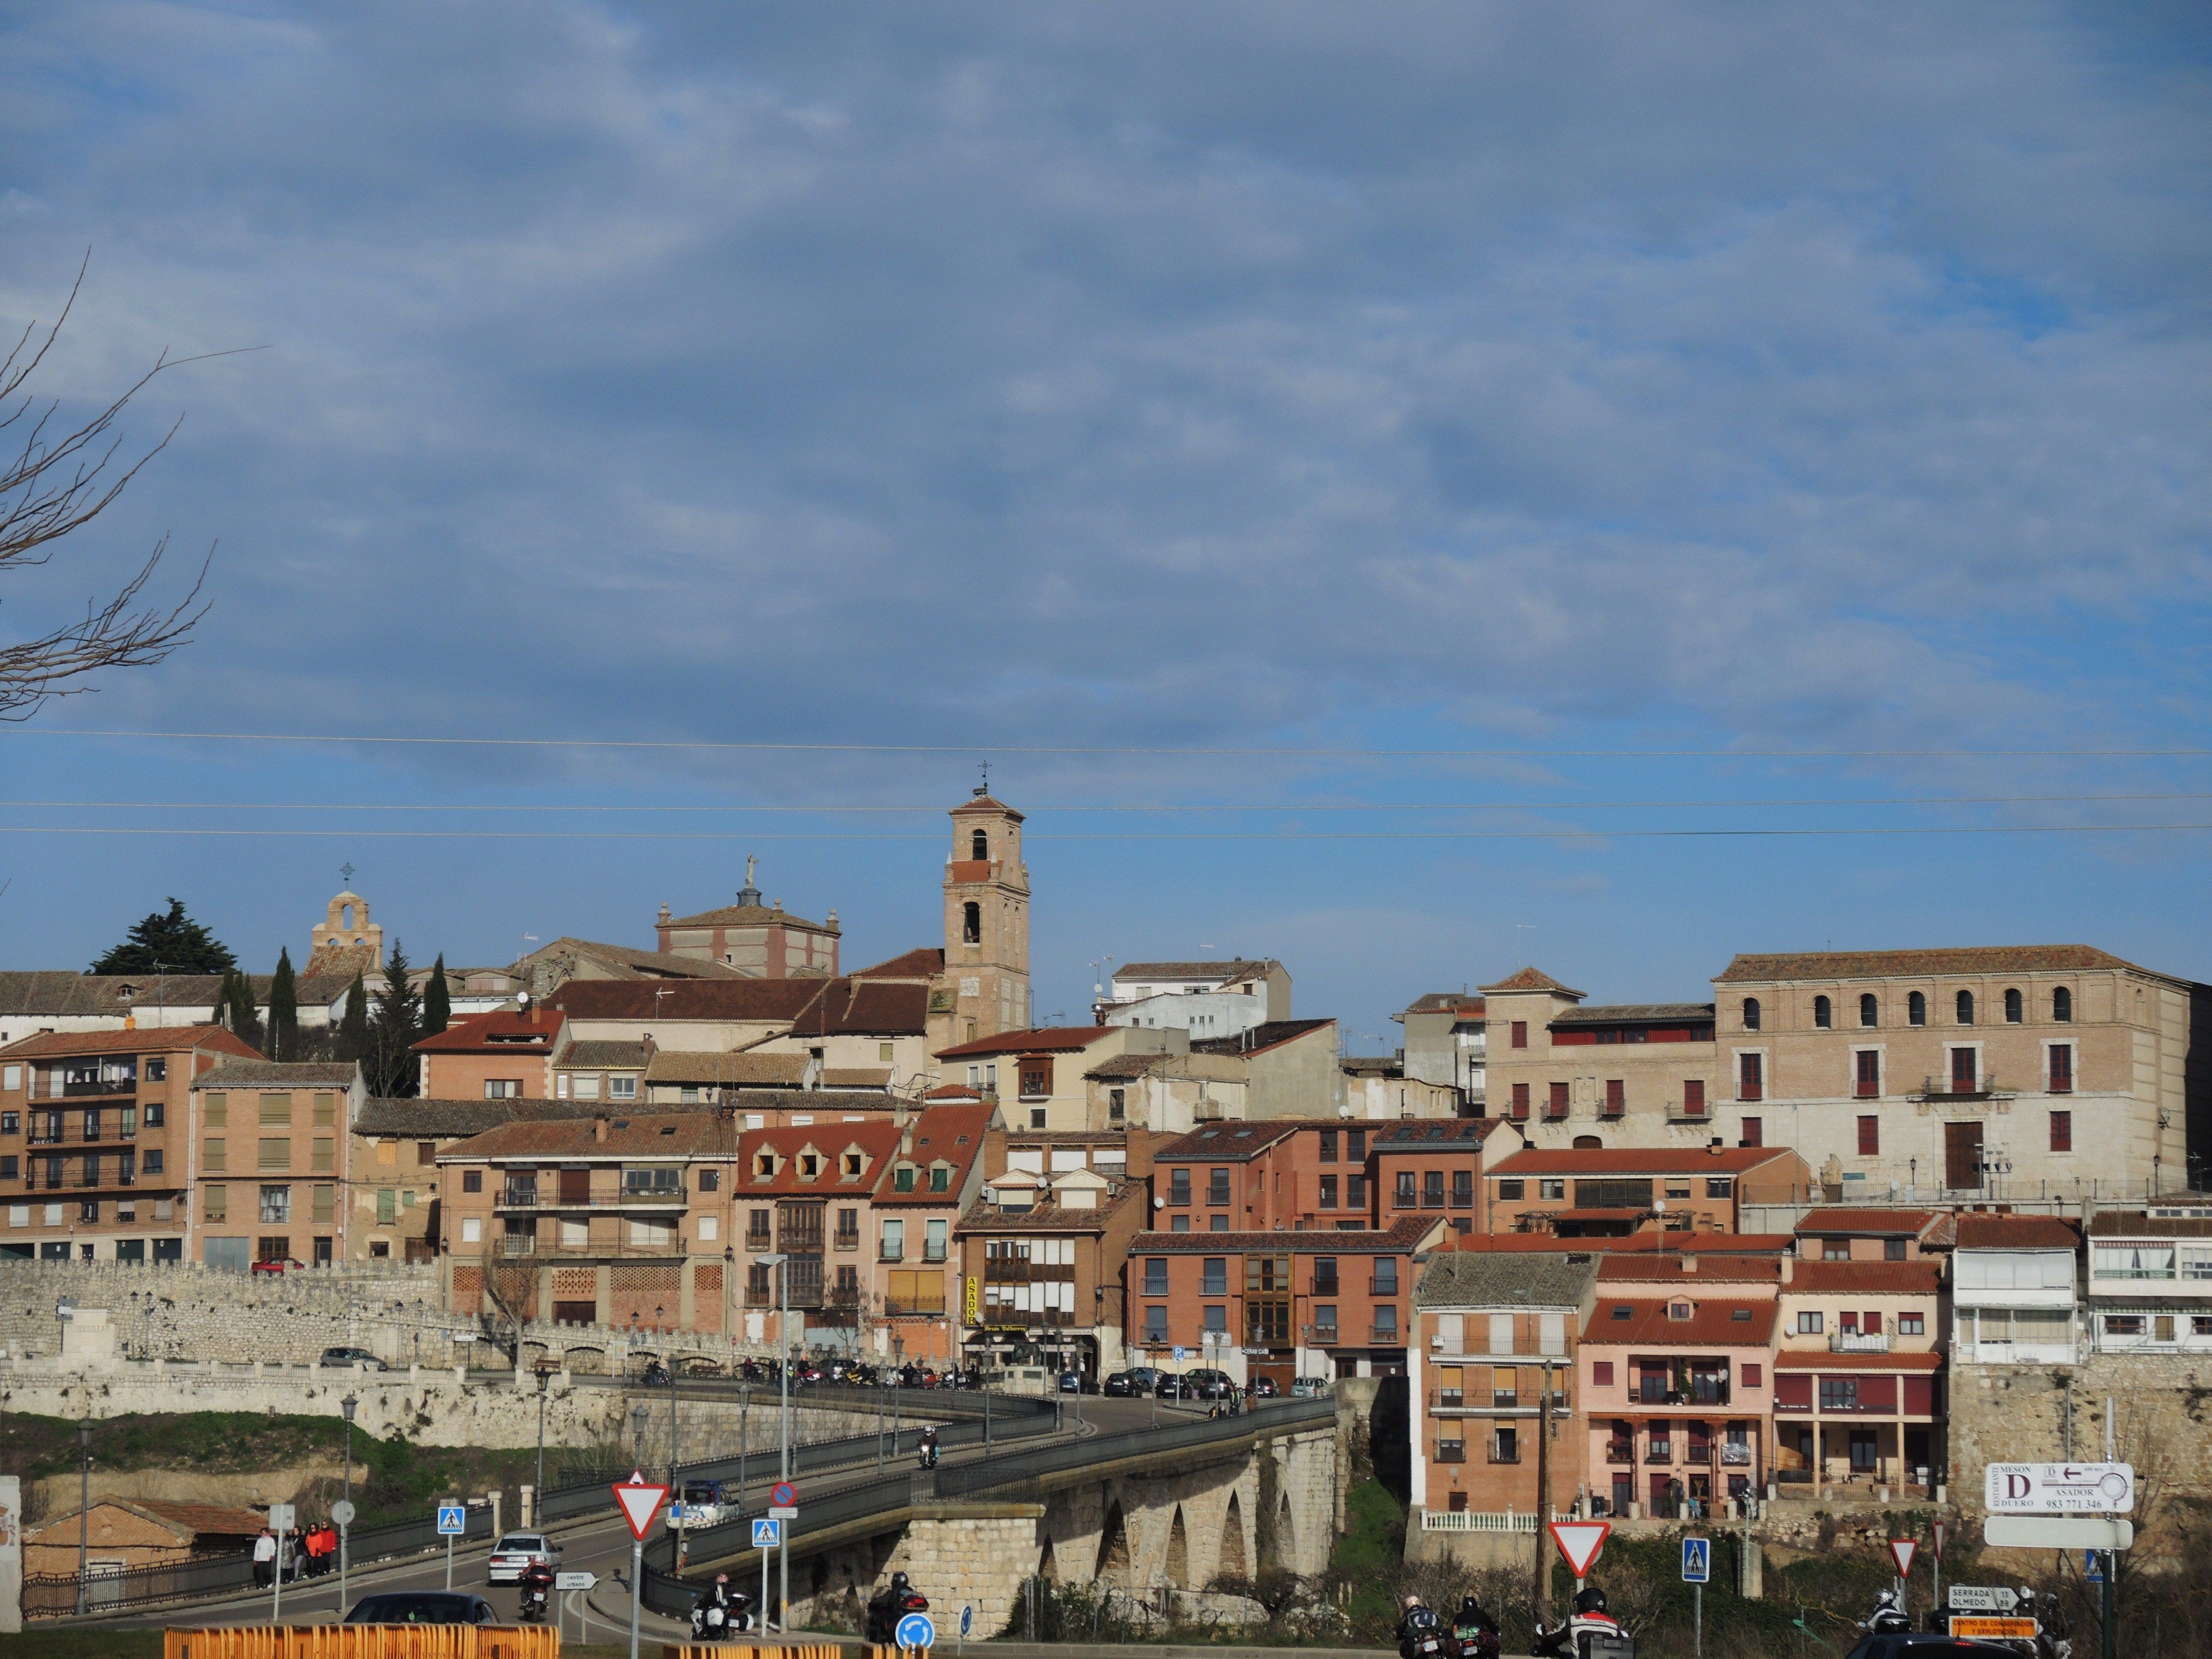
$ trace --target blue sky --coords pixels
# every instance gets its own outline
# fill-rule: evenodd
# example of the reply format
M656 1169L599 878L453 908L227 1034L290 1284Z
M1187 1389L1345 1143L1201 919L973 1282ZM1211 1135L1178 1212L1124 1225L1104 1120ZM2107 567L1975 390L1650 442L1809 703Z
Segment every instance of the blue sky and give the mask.
M531 933L647 941L653 908L721 902L757 850L768 890L805 915L838 908L854 963L935 938L943 820L981 760L1032 819L1039 1011L1079 1010L1095 958L1272 952L1369 1048L1411 996L1538 963L1602 998L1689 995L1737 949L2079 939L2206 979L2207 834L2010 834L2051 824L2212 823L2212 761L2063 751L2207 749L2212 111L2205 27L2187 8L1389 5L179 5L0 8L0 320L50 316L88 247L91 274L45 386L76 409L170 351L251 349L156 381L134 429L179 438L65 560L0 585L0 630L49 623L161 534L216 554L210 618L189 650L0 736L0 964L76 966L174 892L258 966L303 937L343 860L412 952L506 960ZM300 744L68 736L98 730L821 744L762 750ZM1717 839L1573 831L1971 827L2008 833ZM193 827L257 836L50 833Z

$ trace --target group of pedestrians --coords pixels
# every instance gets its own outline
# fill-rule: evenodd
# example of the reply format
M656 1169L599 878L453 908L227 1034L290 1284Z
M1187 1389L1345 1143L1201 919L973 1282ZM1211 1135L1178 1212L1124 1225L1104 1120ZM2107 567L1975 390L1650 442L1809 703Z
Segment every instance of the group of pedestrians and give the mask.
M328 1522L303 1529L295 1527L279 1534L276 1530L264 1528L256 1539L252 1553L254 1583L260 1588L273 1586L281 1561L284 1582L289 1583L306 1578L316 1578L336 1570L339 1547L337 1528Z

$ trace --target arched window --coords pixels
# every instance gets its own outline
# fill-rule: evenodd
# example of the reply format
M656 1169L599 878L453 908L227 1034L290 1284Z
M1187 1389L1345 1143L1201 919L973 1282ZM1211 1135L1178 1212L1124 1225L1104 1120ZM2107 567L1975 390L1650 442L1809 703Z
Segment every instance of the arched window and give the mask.
M1926 999L1923 994L1916 991L1910 994L1908 1000L1908 1017L1910 1024L1915 1026L1924 1026L1927 1022L1927 1010Z
M1755 1031L1760 1029L1761 1012L1759 1002L1754 998L1745 998L1742 1006L1742 1018L1743 1028L1747 1030Z
M971 944L981 944L982 932L980 902L971 901L963 904L963 941Z
M2063 988L2054 989L2052 995L2052 1019L2057 1023L2070 1023L2072 1016L2072 997L2069 990Z
M1955 1022L1960 1025L1971 1025L1974 1024L1975 1013L1973 995L1969 990L1960 990L1955 995Z
M986 832L979 829L974 831L971 837L971 858L975 860L987 860L989 856L988 839Z
M1875 994L1868 993L1861 995L1859 1001L1859 1015L1862 1026L1870 1028L1879 1025L1879 1002Z
M1826 995L1819 995L1814 1000L1814 1021L1817 1029L1831 1029L1832 1024L1831 1000Z
M2024 1013L2022 993L2017 988L2007 988L2004 994L2005 1023L2013 1024L2022 1024Z

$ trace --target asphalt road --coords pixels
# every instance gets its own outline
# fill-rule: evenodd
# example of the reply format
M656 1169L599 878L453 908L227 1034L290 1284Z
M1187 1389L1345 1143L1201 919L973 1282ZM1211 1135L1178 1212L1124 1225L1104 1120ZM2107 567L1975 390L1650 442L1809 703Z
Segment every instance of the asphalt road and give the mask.
M605 1516L556 1525L550 1532L563 1550L559 1570L593 1571L600 1581L582 1611L587 1623L584 1640L627 1642L630 1599L614 1577L618 1571L626 1584L630 1569L631 1538L610 1493ZM280 1615L273 1616L270 1592L85 1623L177 1628L247 1625L333 1623L343 1619L336 1572L323 1578L284 1586ZM1079 1404L1084 1434L1121 1432L1203 1414L1203 1406L1085 1396ZM368 1566L348 1575L348 1604L371 1592L447 1589L447 1557L441 1555ZM489 1540L453 1550L451 1589L483 1595L504 1618L512 1619L520 1607L520 1593L514 1586L490 1586L486 1581ZM828 1492L873 1478L873 1460L865 1458L839 1468L811 1473L799 1490L802 1516L810 1484ZM688 1626L645 1610L641 1614L641 1633L655 1641L688 1633ZM748 1510L758 1513L775 1478L772 1473L747 1485ZM946 1454L947 1465L980 1461L982 1452L979 1448ZM885 1474L903 1479L912 1465L904 1462L885 1464ZM1070 1396L1065 1433L1076 1432L1074 1401ZM556 1603L575 1608L588 1598L556 1596ZM578 1634L574 1611L565 1626L572 1638ZM758 1580L737 1587L757 1597ZM1027 1448L1047 1441L1027 1437L1018 1443Z

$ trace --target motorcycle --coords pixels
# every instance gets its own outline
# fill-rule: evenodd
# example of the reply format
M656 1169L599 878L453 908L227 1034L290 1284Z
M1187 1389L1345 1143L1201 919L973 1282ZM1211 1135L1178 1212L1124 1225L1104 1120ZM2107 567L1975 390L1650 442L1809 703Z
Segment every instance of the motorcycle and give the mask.
M1502 1650L1501 1637L1496 1626L1486 1615L1477 1618L1455 1617L1449 1633L1452 1644L1462 1659L1496 1659Z
M1909 1618L1898 1606L1894 1590L1883 1590L1877 1595L1873 1610L1859 1627L1870 1634L1893 1633L1909 1632L1911 1628Z
M933 1440L925 1440L921 1445L918 1453L918 1463L920 1468L925 1470L933 1469L939 1466L939 1450L937 1442Z
M710 1642L724 1640L732 1633L748 1631L752 1624L750 1612L750 1598L740 1592L728 1591L726 1601L716 1601L711 1591L702 1593L690 1613L690 1623L694 1639Z
M928 1600L907 1586L895 1584L872 1598L867 1609L867 1641L879 1646L895 1642L898 1623L909 1613L928 1611Z
M554 1579L550 1572L536 1571L526 1575L520 1583L520 1622L542 1624L549 1620L550 1607L550 1597Z
M1406 1621L1398 1648L1400 1659L1458 1659L1457 1651L1446 1631L1432 1612L1425 1608L1416 1609Z
M669 1382L669 1373L665 1366L658 1358L648 1362L642 1375L641 1382L646 1387L665 1387Z

